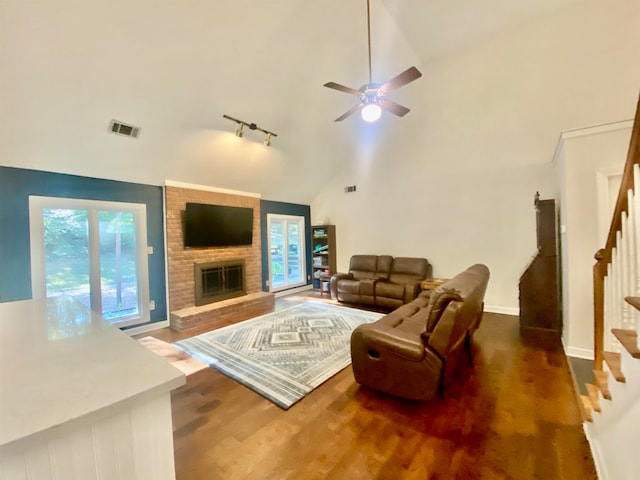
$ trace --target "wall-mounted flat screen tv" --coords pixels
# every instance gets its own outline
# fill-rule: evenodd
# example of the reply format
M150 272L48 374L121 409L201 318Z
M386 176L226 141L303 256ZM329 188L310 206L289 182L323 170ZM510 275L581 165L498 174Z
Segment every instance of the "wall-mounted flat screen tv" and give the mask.
M224 206L194 203L186 203L185 215L184 247L210 247L233 246L243 246L252 245L253 208Z

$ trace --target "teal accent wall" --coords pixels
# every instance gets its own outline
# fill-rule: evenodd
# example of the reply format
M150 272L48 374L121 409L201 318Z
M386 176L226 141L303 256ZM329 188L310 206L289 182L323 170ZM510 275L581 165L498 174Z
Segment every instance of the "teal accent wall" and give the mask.
M269 279L269 263L270 257L268 249L268 235L267 214L273 214L303 216L305 225L305 236L306 266L307 278L311 273L311 264L312 260L311 249L311 229L310 206L306 205L264 200L261 200L260 204L261 216L261 238L262 260L262 291L270 291L267 282ZM307 279L306 284L308 285L312 284L312 280Z
M32 295L30 266L29 195L136 203L145 204L147 208L147 225L148 245L153 247L154 254L149 255L149 276L150 298L155 301L156 308L151 312L151 323L167 319L163 197L162 187L39 171L0 166L0 302L30 299Z

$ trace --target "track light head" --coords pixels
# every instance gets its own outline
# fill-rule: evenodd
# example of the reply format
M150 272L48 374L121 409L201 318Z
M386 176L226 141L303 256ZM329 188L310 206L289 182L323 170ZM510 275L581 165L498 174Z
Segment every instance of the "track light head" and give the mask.
M235 132L236 136L242 138L244 134L244 127L247 126L251 130L257 130L265 134L264 145L270 146L272 137L276 137L277 134L264 129L259 127L254 123L249 123L229 116L223 113L223 117L229 120L236 122L237 126Z

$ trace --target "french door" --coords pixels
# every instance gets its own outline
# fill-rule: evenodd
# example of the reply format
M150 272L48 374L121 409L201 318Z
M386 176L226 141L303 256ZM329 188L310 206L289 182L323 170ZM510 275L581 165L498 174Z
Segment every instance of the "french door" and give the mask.
M100 313L104 319L118 326L134 325L148 322L150 318L146 230L146 205L140 204L29 196L31 252L32 291L33 299L65 295Z
M304 217L273 214L267 214L267 222L269 235L268 239L269 257L269 279L270 291L278 291L306 284L305 236Z

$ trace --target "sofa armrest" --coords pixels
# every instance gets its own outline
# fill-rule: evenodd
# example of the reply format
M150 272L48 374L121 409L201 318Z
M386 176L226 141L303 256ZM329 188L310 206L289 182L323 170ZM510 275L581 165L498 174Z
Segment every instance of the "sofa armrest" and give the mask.
M406 304L414 300L419 294L421 290L420 282L410 282L405 285L404 294L404 303Z
M331 276L330 283L330 293L332 298L336 299L338 298L337 293L337 282L342 279L354 279L353 275L350 273L336 273Z
M335 280L336 281L340 279L354 279L353 275L350 273L340 273L340 272L332 275L331 280L333 281Z
M367 355L374 359L380 358L386 354L390 354L405 359L417 362L422 361L425 355L425 346L420 336L384 325L375 324L367 324L358 326L352 334L351 340L352 356L354 351L362 355Z

